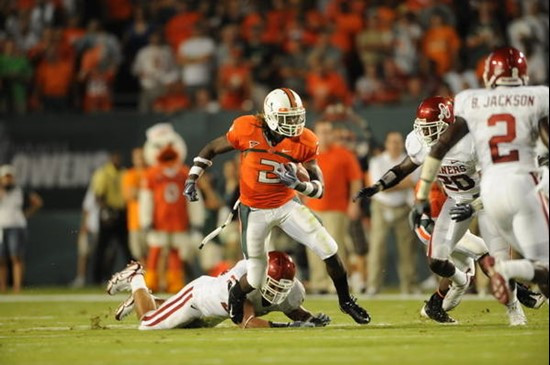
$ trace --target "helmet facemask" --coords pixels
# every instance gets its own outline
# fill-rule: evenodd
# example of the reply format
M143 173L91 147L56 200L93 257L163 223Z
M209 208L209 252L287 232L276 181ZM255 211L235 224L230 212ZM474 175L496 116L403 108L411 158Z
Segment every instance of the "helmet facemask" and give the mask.
M280 134L287 137L295 137L301 135L305 126L305 109L302 107L298 107L291 110L281 110L265 115L268 122L268 125L271 129ZM275 128L271 127L275 125Z
M291 90L286 88L281 88L271 91L264 100L264 106L263 110L265 121L270 130L284 137L297 137L303 133L305 125L305 117L306 111L298 94Z
M272 305L277 305L282 303L287 297L291 290L295 280L285 279L275 280L267 274L260 290L262 296L266 301Z
M440 120L433 122L427 122L426 119L421 119L417 118L414 123L414 130L417 135L423 142L426 146L430 147L436 144L440 136L448 127L448 123L442 120Z

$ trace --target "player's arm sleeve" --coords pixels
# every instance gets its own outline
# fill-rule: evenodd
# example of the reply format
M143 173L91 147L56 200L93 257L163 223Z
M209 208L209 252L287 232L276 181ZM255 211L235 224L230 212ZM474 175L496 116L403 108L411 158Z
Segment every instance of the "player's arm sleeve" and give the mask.
M382 177L373 185L378 187L380 191L386 190L391 188L397 185L411 173L418 168L418 165L413 162L409 156L406 156L402 162L396 165L382 175Z
M241 132L242 126L240 125L241 123L239 119L236 119L233 123L228 131L225 136L226 139L231 146L235 149L240 150L244 149L241 142Z

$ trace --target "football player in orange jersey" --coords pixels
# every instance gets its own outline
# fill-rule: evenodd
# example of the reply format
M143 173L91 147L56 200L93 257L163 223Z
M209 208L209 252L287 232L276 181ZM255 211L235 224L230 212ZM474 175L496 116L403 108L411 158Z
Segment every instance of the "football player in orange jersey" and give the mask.
M230 291L228 301L230 315L233 322L241 323L243 315L243 305L247 293L262 286L265 276L267 263L266 242L273 227L278 226L292 238L313 250L325 263L338 295L341 310L351 316L357 323L366 324L370 322L370 316L349 293L346 271L337 253L337 244L309 209L299 202L296 191L311 198L321 198L324 189L322 173L316 161L318 153L318 140L314 133L305 127L305 109L298 94L287 88L280 88L272 91L265 97L263 114L247 115L235 119L227 134L217 138L207 144L195 159L183 192L190 202L198 200L196 182L207 168L212 165L212 158L219 154L234 150L241 151L240 180L240 200L241 242L244 255L247 260L247 272ZM310 176L310 181L300 181L290 162L303 164Z

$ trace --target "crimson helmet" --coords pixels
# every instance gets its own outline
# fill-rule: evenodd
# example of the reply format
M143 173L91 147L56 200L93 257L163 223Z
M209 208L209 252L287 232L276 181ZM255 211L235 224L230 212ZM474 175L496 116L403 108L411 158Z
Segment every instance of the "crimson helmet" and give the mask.
M290 256L283 252L277 251L271 251L269 254L267 272L264 282L261 288L261 296L272 305L276 305L282 303L288 295L293 285L296 271L296 267Z
M453 104L453 100L448 97L435 96L425 99L418 107L416 113L416 118L414 124L414 130L418 137L423 141L425 145L430 146L434 145L437 141L442 133L446 130L448 126L454 122Z
M523 53L516 49L511 47L504 47L494 51L486 58L483 76L484 83L486 88L493 88L497 86L518 86L527 85L528 81L527 70L527 60Z

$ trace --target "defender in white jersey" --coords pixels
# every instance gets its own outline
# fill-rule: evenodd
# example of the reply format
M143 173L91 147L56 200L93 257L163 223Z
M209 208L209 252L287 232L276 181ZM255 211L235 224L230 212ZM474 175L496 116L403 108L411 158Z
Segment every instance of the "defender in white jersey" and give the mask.
M509 279L518 279L538 284L543 294L548 297L549 230L548 221L548 201L536 188L538 184L535 148L537 137L541 137L543 143L548 149L548 86L527 87L527 66L525 56L516 49L507 47L494 52L488 57L485 68L484 78L487 90L465 90L455 97L455 123L446 131L432 148L424 164L421 177L421 186L417 194L417 202L414 209L416 221L424 214L429 214L430 207L427 201L430 186L437 176L443 157L458 143L465 138L473 138L482 173L481 190L481 199L485 211L496 227L498 235L520 252L524 258L520 260L504 260L488 257L485 262L490 274L493 293L501 303L508 303L510 299ZM491 249L493 239L486 239L487 246Z
M135 310L140 323L139 330L186 328L213 327L230 317L227 301L229 290L247 271L246 260L241 260L231 269L218 277L202 276L185 286L181 291L164 301L152 296L145 285L142 266L135 262L131 263L122 271L114 275L109 282L107 289L108 294L112 295L119 291L132 290L132 295L120 305L115 314L116 320L121 320ZM285 252L270 251L268 266L262 287L249 293L245 302L243 322L239 324L243 328L274 327L306 327L325 326L330 322L330 318L324 314L313 315L302 307L306 292L301 282L295 279L295 264ZM294 322L282 323L263 320L258 317L274 311L282 312Z
M446 311L453 309L458 305L468 287L475 268L475 260L487 254L488 250L483 240L467 231L474 216L471 215L460 221L451 220L451 210L458 204L469 204L479 197L480 185L480 176L477 170L477 159L472 138L465 138L445 156L438 173L437 177L447 196L431 233L427 251L430 268L434 273L451 281L452 285L449 290L448 281L443 280L437 293L433 294L421 313L441 323L451 323L455 321L447 315ZM408 175L424 163L432 145L436 143L442 133L454 122L453 105L452 99L443 97L432 97L423 101L417 109L413 132L409 133L406 139L407 158L389 170L377 183L360 191L357 197L370 197L378 192L395 186ZM524 313L515 299L509 306L510 323L515 325L526 323ZM482 212L479 212L480 225L489 225ZM501 242L501 246L507 246Z

